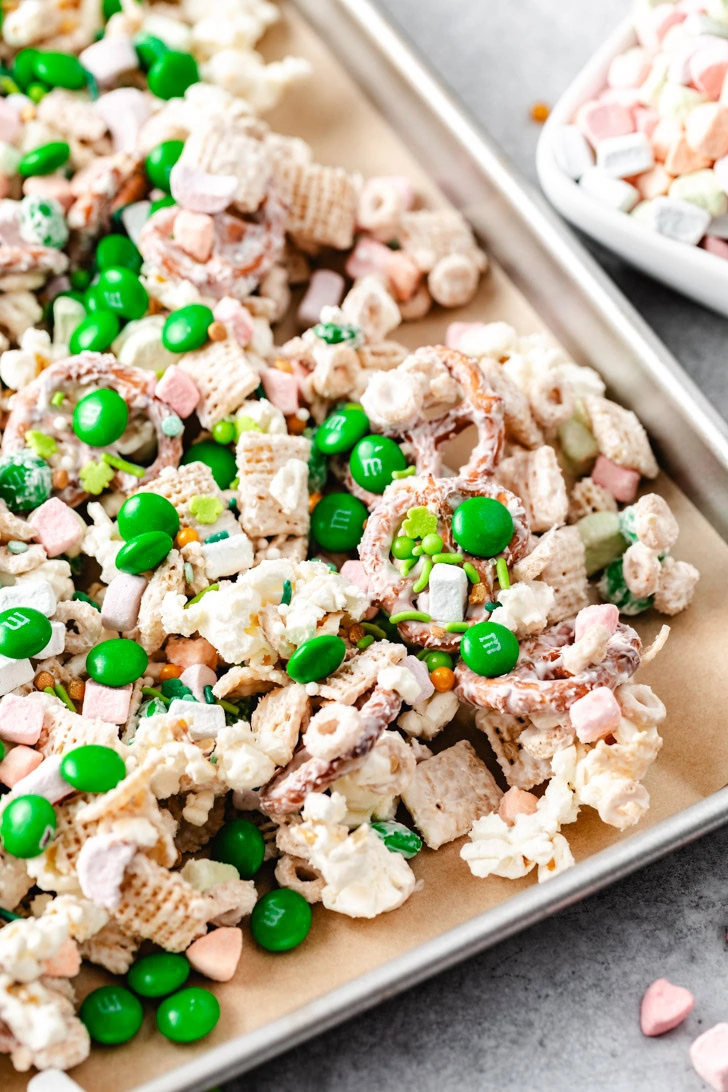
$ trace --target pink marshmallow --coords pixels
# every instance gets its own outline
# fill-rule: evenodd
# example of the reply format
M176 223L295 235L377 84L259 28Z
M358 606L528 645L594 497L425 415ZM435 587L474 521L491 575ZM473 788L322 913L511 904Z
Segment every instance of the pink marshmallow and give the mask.
M711 236L707 236L702 245L706 251L722 259L728 259L728 241Z
M430 678L430 674L425 664L415 656L409 655L402 661L402 666L412 673L420 686L420 693L409 704L415 705L425 701L435 692L435 688Z
M17 110L14 105L3 98L0 102L0 141L10 144L13 144L20 134L22 128L22 124Z
M142 597L147 586L147 582L144 577L120 572L108 585L102 606L101 617L104 628L125 632L132 630L136 626Z
M362 236L358 240L346 263L345 269L348 276L355 280L371 274L380 274L386 277L386 269L392 252L387 246L368 236Z
M200 392L190 376L184 371L175 365L170 365L156 384L155 391L155 396L164 402L182 418L189 417L197 406L200 398Z
M107 92L97 100L94 106L105 122L111 134L115 153L133 153L137 151L140 131L151 115L151 103L149 97L138 88L124 87Z
M23 195L35 195L40 197L53 199L59 203L66 213L75 200L72 190L70 181L62 176L53 174L44 176L31 176L23 182Z
M243 938L241 929L233 927L218 927L192 943L185 952L186 957L194 970L212 980L224 982L231 980L235 974L242 951Z
M137 853L137 847L134 843L121 840L118 835L111 833L101 833L93 836L85 841L77 859L77 878L83 894L97 905L112 911L117 909L121 900L121 886L126 868Z
M657 52L662 41L670 28L686 20L686 13L677 9L675 5L670 3L664 3L641 12L635 23L635 28L638 40L641 45L651 52Z
M237 300L231 297L223 297L213 308L214 319L223 323L241 347L248 345L252 338L255 330L253 318L248 310Z
M713 102L699 105L689 113L686 123L686 136L691 149L712 161L720 158L728 154L728 106Z
M0 701L0 738L11 742L33 746L37 742L42 731L44 715L42 703L38 701L29 701L25 698L12 694L7 694Z
M635 499L641 476L637 471L619 466L601 454L599 454L591 475L593 481L607 490L618 501L622 503L630 503Z
M603 140L610 137L625 135L633 132L635 127L631 112L618 103L600 102L591 101L583 105L577 115L577 125L591 145L595 147Z
M714 100L719 99L728 68L728 41L711 39L708 43L697 49L692 55L689 62L689 68L691 80L697 90Z
M615 633L619 618L619 610L615 604L596 604L581 609L576 616L575 623L574 637L577 642L586 632L590 628L596 625L602 626L608 629L611 635Z
M601 92L598 97L598 102L618 104L628 110L633 120L636 109L641 108L642 102L640 89L634 88L612 88L608 87Z
M690 1048L690 1055L693 1066L698 1075L716 1092L728 1092L728 1023L719 1023L695 1039Z
M369 579L364 566L362 562L357 560L348 560L341 566L340 573L341 577L350 581L363 591L367 596L369 593Z
M654 132L660 121L660 115L654 110L649 108L639 107L634 112L634 119L637 131L642 132L651 140Z
M649 986L642 999L640 1017L641 1031L646 1036L658 1036L676 1027L683 1022L694 1006L694 997L687 989L672 984L662 977Z
M172 169L170 176L171 193L178 205L182 208L195 212L213 214L223 211L230 205L238 188L237 176L231 175L215 175L185 165L181 162L177 162Z
M189 255L199 262L204 263L208 261L212 253L214 242L214 222L211 216L205 214L182 209L175 217L173 230L175 242Z
M139 64L132 39L126 35L106 35L83 50L79 55L79 59L83 65L94 77L100 85L106 86L114 82L124 74L137 68Z
M636 47L618 55L611 62L608 72L607 81L611 88L636 88L641 86L649 71L651 62L646 50Z
M218 659L218 654L215 648L203 637L192 638L178 637L170 637L165 647L166 656L168 661L184 669L195 664L205 664L211 668L215 669Z
M419 287L422 277L421 271L411 256L403 251L390 251L390 256L386 271L387 279L390 290L396 299L403 302L410 300Z
M632 184L636 186L643 200L650 200L658 196L666 195L673 178L662 164L656 163L654 167L633 179Z
M31 748L23 745L18 745L8 752L0 764L0 781L11 789L18 783L40 766L44 759L43 755Z
M275 368L267 368L261 375L261 382L267 399L285 415L295 414L299 407L298 398L298 383L294 375Z
M466 338L470 341L470 335L476 333L479 329L486 330L486 324L475 322L452 322L447 326L445 342L446 346L464 352L463 346Z
M344 294L345 282L343 277L337 272L327 269L318 269L312 275L307 290L298 308L297 319L300 326L307 329L319 322L322 307L327 306L338 306Z
M659 121L652 134L651 141L654 156L659 160L665 160L673 144L680 139L684 132L682 125L674 119L664 118Z
M691 147L685 135L681 134L671 145L665 158L665 170L669 175L673 176L702 169L711 165L711 159L700 154Z
M81 956L78 946L74 940L67 938L60 946L56 953L51 957L45 960L43 964L43 974L49 977L70 978L78 974L81 967Z
M84 717L96 717L113 724L124 724L128 718L132 692L132 684L122 687L109 687L90 679L86 681L82 711Z
M214 686L217 681L217 673L205 664L192 664L183 671L180 677L180 681L191 689L198 701L205 702L204 689L207 686Z
M45 549L48 557L56 557L62 554L68 554L79 548L86 531L86 525L72 509L57 497L52 497L33 511L28 520L34 530L35 536Z
M71 785L61 777L60 770L62 756L56 754L46 758L35 768L14 784L12 794L13 798L22 795L37 795L42 796L52 804L57 803L75 791Z
M594 742L612 733L619 726L621 719L621 709L612 691L607 687L602 686L594 689L578 700L569 708L570 719L580 741L584 743Z
M538 803L538 798L531 793L512 785L501 798L498 809L498 816L509 825L513 825L518 815L526 815L533 814L537 811Z

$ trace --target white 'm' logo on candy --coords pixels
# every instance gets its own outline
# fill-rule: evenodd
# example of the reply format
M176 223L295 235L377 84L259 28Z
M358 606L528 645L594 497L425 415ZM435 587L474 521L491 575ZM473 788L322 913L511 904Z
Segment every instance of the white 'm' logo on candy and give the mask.
M30 619L21 614L17 613L18 614L12 614L3 621L3 625L13 631L17 630L30 623Z

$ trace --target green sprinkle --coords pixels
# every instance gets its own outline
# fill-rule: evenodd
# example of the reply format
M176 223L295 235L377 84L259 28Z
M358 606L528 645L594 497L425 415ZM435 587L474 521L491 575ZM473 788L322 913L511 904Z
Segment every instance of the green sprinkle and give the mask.
M53 688L55 693L61 700L68 709L75 713L76 709L65 688L62 684L58 683Z
M421 557L425 552L423 546L420 544L416 544L412 549L412 557Z
M439 553L434 555L432 559L434 563L449 564L453 564L458 565L464 562L464 555L457 553Z
M501 604L497 602L491 602L485 604L485 609L492 613L494 611L499 608Z
M474 566L471 562L464 562L463 569L467 576L470 583L476 585L481 583L481 578Z
M393 480L400 480L411 476L415 476L417 472L416 466L412 465L406 468L406 469L398 471L392 471L391 476Z
M218 764L218 756L213 754L209 758L210 763L214 765Z
M17 920L22 920L21 916L1 907L0 908L0 918L10 922Z
M428 655L429 655L431 650L426 647L416 654L416 658L421 661L425 660Z
M10 540L7 544L8 551L12 554L21 554L27 552L29 548L28 544L24 542L16 540Z
M53 395L51 399L51 405L58 407L62 405L65 398L65 395L63 391L56 391Z
M412 569L418 562L419 558L415 557L412 557L401 562L400 570L402 577L407 577Z
M4 76L0 78L0 88L7 94L21 94L20 89L16 83L8 76Z
M229 533L226 529L221 531L217 532L210 535L204 539L204 544L212 544L216 542L222 541L230 537Z
M362 651L369 647L370 645L374 643L375 637L368 635L363 638L359 640L356 644L357 649Z
M203 596L210 592L219 590L219 583L214 583L205 588L185 604L185 609L195 604L201 600Z
M187 583L192 583L194 578L194 573L192 564L189 562L185 562L184 567L184 578Z
M50 695L50 696L54 696L56 697L58 696L55 692L54 688L50 686L44 688L43 692Z
M445 629L447 633L465 633L470 627L469 623L463 622L451 622L446 624Z
M283 587L281 601L282 606L290 604L292 597L292 586L290 581L286 579L283 583Z
M57 444L54 438L42 432L35 430L27 430L24 437L28 445L39 458L47 459L57 451Z
M188 507L189 512L202 524L211 524L215 523L225 508L220 500L215 497L196 495L191 498Z
M171 701L158 689L151 687L142 687L141 692L144 696L151 697L162 701L168 707Z
M360 626L364 629L365 633L379 639L386 639L387 635L384 629L374 623L362 622Z
M94 607L98 611L102 610L99 604L82 591L75 591L72 596L73 600L85 602Z
M104 451L101 457L104 462L109 466L117 470L128 473L138 478L143 478L146 473L146 469Z
M409 610L396 613L390 616L390 623L397 625L403 622L409 621L428 622L432 621L431 616L424 612L413 610Z
M433 566L433 560L427 556L424 561L422 571L414 584L412 589L415 594L422 592L427 587Z
M215 704L223 708L225 712L227 712L235 715L239 715L239 710L237 706L229 702L222 700L217 700Z
M203 695L207 704L215 704L215 698L212 686L207 684L203 689Z
M496 564L496 568L497 576L501 589L508 589L510 586L510 578L506 561L503 557L498 557Z

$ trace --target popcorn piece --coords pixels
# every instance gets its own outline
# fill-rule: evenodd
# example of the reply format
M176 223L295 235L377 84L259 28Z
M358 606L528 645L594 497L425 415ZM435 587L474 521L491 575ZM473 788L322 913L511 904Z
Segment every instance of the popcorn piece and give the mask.
M225 711L219 706L205 703L193 702L181 699L174 699L169 706L169 713L183 718L187 725L189 736L193 741L205 739L216 738L218 734L225 726Z
M453 690L440 693L435 693L429 699L415 704L411 710L404 713L400 716L397 723L408 735L414 736L427 740L431 740L451 722L457 711L459 703Z
M165 402L183 419L190 416L198 405L201 395L199 390L191 377L174 363L168 367L157 384L155 390L155 396Z
M671 557L666 557L662 564L659 583L654 599L654 607L663 614L674 615L686 608L692 600L700 574L694 566L686 562L678 561Z
M122 687L110 687L88 679L85 685L83 705L83 717L102 719L113 724L125 724L128 719L133 689L132 684Z
M694 1008L694 996L686 989L672 984L665 978L657 980L648 987L642 999L640 1014L640 1025L643 1034L650 1037L660 1035L680 1025Z
M44 761L43 757L39 752L21 744L15 747L6 754L4 759L0 763L0 782L11 789L29 775Z
M214 981L230 981L234 976L242 952L243 936L240 928L228 927L220 927L193 942L184 954L194 970Z
M7 694L0 701L0 738L10 742L32 746L37 743L40 736L43 724L43 709L39 702L29 702L19 696L12 694Z
M144 577L121 572L108 585L102 606L101 620L104 627L124 633L132 630L137 625L142 598L148 584Z
M539 633L546 628L549 614L555 604L555 596L551 586L541 581L513 583L509 589L500 589L497 599L500 606L491 614L490 621L503 625L520 637Z
M570 708L569 712L571 722L580 741L584 743L591 743L612 733L619 725L622 715L620 707L612 691L607 687L602 686L594 689L575 702Z
M253 564L253 550L252 545L247 535L241 533L210 543L203 543L201 552L204 560L206 577L212 582L216 582L219 578L236 574L250 568Z

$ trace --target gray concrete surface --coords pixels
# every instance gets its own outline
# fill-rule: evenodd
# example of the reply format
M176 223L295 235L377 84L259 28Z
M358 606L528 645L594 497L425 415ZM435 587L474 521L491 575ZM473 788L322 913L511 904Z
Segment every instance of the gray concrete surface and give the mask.
M728 829L706 838L589 900L256 1070L228 1086L238 1092L452 1092L693 1092L705 1087L691 1069L687 1050L694 1036L717 1021L728 1019L725 882ZM627 0L393 0L379 0L530 181L535 181L534 152L540 128L527 120L530 105L537 100L552 102L630 5ZM725 371L726 321L670 292L599 250L599 259L724 415L728 416L728 384ZM636 1021L643 988L660 975L693 989L697 1007L685 1026L658 1040L643 1040Z

